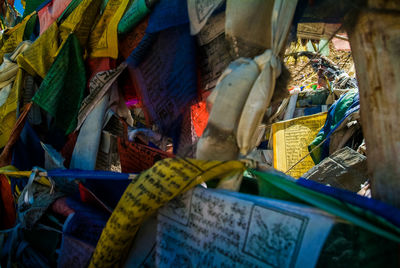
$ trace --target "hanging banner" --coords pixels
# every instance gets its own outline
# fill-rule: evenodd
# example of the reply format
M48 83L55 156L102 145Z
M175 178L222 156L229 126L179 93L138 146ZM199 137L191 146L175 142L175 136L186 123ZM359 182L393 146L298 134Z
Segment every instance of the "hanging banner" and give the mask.
M4 147L9 140L15 123L17 118L18 101L20 100L20 94L22 89L23 83L24 73L22 69L19 69L17 63L15 62L17 57L25 50L28 49L31 43L29 41L25 41L20 43L10 56L5 57L4 62L0 65L0 69L2 73L0 80L4 79L7 81L1 81L0 84L7 85L0 90L0 148Z
M260 141L259 137L263 130L262 121L268 107L270 106L272 97L274 94L276 79L280 76L282 69L282 65L279 59L280 53L284 47L297 4L297 0L283 0L279 1L273 1L273 9L268 10L271 15L267 16L270 21L264 21L265 24L254 25L260 30L270 31L266 28L263 30L262 25L266 26L270 25L271 38L266 37L269 41L267 50L262 54L253 59L259 67L260 73L253 85L245 104L239 121L236 139L241 154L246 155L259 145ZM247 28L242 25L238 25L238 29L242 28L244 34ZM262 2L268 2L271 4L272 1L261 1L260 4L268 4ZM228 14L227 16L226 26L228 26ZM242 1L241 3L247 2L249 1Z
M161 0L154 6L154 10L150 13L149 25L146 33L155 33L172 27L179 26L185 24L185 25L189 23L188 11L187 6L187 0Z
M16 213L14 200L9 179L7 176L1 174L0 177L0 220L0 230L9 229L15 226L16 220ZM19 171L11 166L3 166L5 167L0 167L0 171L8 170Z
M42 34L35 41L30 48L23 53L18 59L19 66L33 76L39 75L42 78L44 78L52 65L61 47L63 46L69 35L73 32L79 41L81 47L85 47L86 41L95 18L101 1L90 0L88 1L84 1L76 7L72 13L58 26L57 22L55 22Z
M206 126L208 121L209 116L209 112L207 111L206 102L205 100L194 104L191 107L191 119L193 123L194 129L197 136L197 137L201 137Z
M2 167L11 164L12 160L13 151L13 147L18 140L23 129L27 118L27 116L32 106L32 103L27 103L22 109L22 111L18 119L13 126L11 130L11 132L6 144L3 149L0 155L0 167ZM1 127L0 130L2 129Z
M251 1L233 0L227 0L226 7L226 12L225 29L226 39L229 41L232 55L236 58L243 57L253 57L262 53L266 49L271 47L271 20L274 2L273 0L255 0Z

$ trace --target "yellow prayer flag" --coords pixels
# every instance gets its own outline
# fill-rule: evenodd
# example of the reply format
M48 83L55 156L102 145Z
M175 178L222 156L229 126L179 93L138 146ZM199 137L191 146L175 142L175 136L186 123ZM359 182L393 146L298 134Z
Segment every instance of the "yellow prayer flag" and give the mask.
M0 148L4 147L6 144L11 134L11 132L16 121L16 111L13 113L11 113L4 115L5 114L3 110L4 109L0 109L0 116L1 120L0 127Z
M326 113L321 113L313 115L301 117L273 124L271 129L273 138L273 149L274 157L273 161L275 169L285 172L301 159L308 154L308 146L314 139L318 132L324 124L326 119ZM309 155L287 173L294 178L298 178L315 165L312 159Z
M40 35L36 41L32 43L32 45L17 58L18 65L30 74L30 75L35 76L39 75L43 79L53 63L59 49L58 42L58 32L59 32L57 24L53 23L42 35Z
M96 18L99 14L99 8L102 2L97 0L86 0L81 2L69 16L62 23L59 27L61 40L65 41L68 37L70 33L74 33L78 39L80 43L81 47L85 47L88 38ZM108 1L112 3L112 0Z
M8 85L11 89L9 94L4 104L0 106L0 148L4 147L9 139L13 128L15 124L17 119L16 114L17 116L17 109L20 91L23 81L23 70L19 69L15 80L13 84ZM1 89L5 90L6 88Z
M118 56L118 37L117 32L118 24L122 17L127 7L129 0L109 0L105 9L102 15L91 34L89 44L91 50L90 57L108 57L116 59Z
M18 65L33 76L39 75L40 77L44 78L49 70L64 43L70 33L74 33L77 37L82 47L85 45L92 25L98 13L98 8L101 1L92 0L88 1L83 1L65 20L59 27L56 22L52 23L50 27L33 43L31 47L18 57ZM61 40L61 44L59 44L59 40Z
M2 45L0 49L0 64L2 63L4 54L7 53L13 52L16 47L23 41L23 38L25 30L27 23L32 16L37 14L34 11L33 13L24 18L20 23L16 25L12 28L5 31L2 37L1 41Z
M31 171L20 171L15 167L11 165L7 165L9 166L0 167L0 174L2 174L6 176L10 176L19 178L20 177L29 177L31 173Z

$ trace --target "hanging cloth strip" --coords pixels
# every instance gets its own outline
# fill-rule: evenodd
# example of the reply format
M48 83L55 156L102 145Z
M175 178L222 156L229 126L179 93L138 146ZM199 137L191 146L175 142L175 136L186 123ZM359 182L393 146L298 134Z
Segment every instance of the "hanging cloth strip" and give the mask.
M269 106L275 87L275 83L281 72L281 63L278 56L285 42L297 4L296 0L275 0L271 20L271 49L266 50L263 54L255 58L256 63L260 66L261 71L250 92L245 104L239 121L237 135L237 141L241 155L247 155L257 144L258 138L260 134L260 126L266 110Z
M136 173L123 173L108 171L94 171L75 169L59 169L51 170L47 171L38 167L34 168L34 171L19 171L14 168L15 167L9 166L0 169L0 174L8 176L17 177L30 177L32 173L36 172L39 177L60 177L64 178L85 179L98 179L107 180L111 179L116 180L130 180L134 179L137 175Z

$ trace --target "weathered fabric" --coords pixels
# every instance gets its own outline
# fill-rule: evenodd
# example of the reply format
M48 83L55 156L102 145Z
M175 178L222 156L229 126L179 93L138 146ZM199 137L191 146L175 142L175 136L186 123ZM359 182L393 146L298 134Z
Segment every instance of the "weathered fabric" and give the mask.
M75 129L77 122L77 117L81 103L83 99L86 83L85 67L82 57L82 52L78 40L74 34L71 34L57 56L47 75L44 79L38 91L33 98L33 102L49 113L54 119L57 126L64 130L67 135Z
M281 73L281 63L278 56L284 45L291 23L297 3L295 0L275 0L271 18L271 43L268 47L270 48L261 55L254 59L260 67L261 71L248 96L239 121L236 140L242 155L246 155L257 145L260 127L264 114L269 106L274 92L276 80Z

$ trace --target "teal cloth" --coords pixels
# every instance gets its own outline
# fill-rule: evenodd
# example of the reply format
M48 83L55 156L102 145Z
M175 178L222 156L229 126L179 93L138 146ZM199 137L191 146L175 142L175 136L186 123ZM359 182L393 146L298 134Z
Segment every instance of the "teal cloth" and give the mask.
M134 0L127 9L120 21L118 25L118 34L125 34L135 27L146 15L150 13L150 11L147 7L146 2L145 0Z

